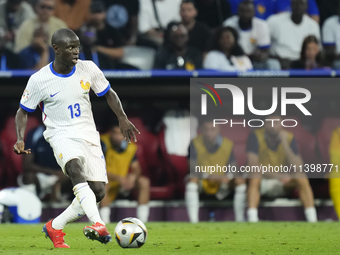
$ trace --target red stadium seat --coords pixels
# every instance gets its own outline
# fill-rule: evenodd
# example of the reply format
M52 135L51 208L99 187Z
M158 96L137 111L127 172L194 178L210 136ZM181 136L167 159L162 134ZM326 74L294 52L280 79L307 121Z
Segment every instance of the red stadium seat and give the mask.
M16 186L17 184L16 180L18 175L22 172L22 157L17 155L13 151L13 147L17 140L15 126L15 117L9 117L6 121L4 129L0 132L0 141L2 145L2 148L4 156L4 174L6 177L6 187L12 186ZM39 121L33 117L29 117L26 129L25 135L33 128L39 125Z
M293 133L298 145L299 152L304 162L309 164L314 163L318 163L318 158L316 154L316 140L315 136L308 131L300 125L297 126L293 128L286 128L286 130Z
M334 129L340 126L340 118L325 118L322 122L321 126L317 134L317 136L318 148L319 148L322 160L322 163L329 163L329 145L331 136Z
M130 118L130 120L136 127L141 133L141 135L137 135L137 144L138 146L137 157L140 163L142 169L143 175L149 177L151 184L151 190L150 199L170 199L174 197L175 191L176 186L174 182L174 175L172 171L171 172L169 166L166 162L160 150L159 144L157 136L148 131L140 118Z
M177 194L179 197L183 197L185 188L184 178L188 173L188 168L187 157L183 156L168 154L165 143L164 133L165 129L163 129L159 132L158 137L158 139L161 151L165 160L166 160L168 167L169 165L168 171L172 171L170 172L174 174L175 181L176 184Z
M250 131L251 130L247 127L249 126L243 127L242 125L238 124L234 125L231 127L229 123L224 125L220 125L222 135L228 138L234 142L234 153L238 166L240 166L245 165L247 160L246 147L247 141ZM238 123L243 122L243 119L233 119L233 123Z

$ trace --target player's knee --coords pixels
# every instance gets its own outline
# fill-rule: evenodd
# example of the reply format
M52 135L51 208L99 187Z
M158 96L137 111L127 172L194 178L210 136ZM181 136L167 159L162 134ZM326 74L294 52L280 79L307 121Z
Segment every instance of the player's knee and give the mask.
M138 183L139 187L142 189L149 189L150 185L150 181L149 178L142 176L140 178L139 176Z
M89 182L89 185L94 193L96 197L96 202L99 203L105 196L105 183L99 182Z
M79 183L86 182L85 177L82 169L82 165L80 160L78 159L73 159L68 162L67 162L65 166L65 170L67 174L71 180L73 185L75 185Z
M188 182L198 183L198 178L190 178Z

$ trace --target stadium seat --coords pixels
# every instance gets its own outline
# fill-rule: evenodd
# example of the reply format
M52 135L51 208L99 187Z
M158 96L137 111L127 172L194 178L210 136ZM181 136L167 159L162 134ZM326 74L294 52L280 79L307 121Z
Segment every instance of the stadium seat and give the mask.
M316 140L315 136L308 131L300 125L297 126L293 128L286 128L286 130L293 133L298 145L299 152L304 162L309 164L314 163L318 163L318 158L316 154Z
M22 156L16 155L13 151L13 147L17 139L16 135L15 122L15 117L10 117L6 120L4 129L0 132L0 142L2 146L2 150L4 155L4 174L6 177L6 187L12 186L16 186L17 184L16 180L18 175L22 172ZM28 120L25 135L26 136L29 131L35 127L39 125L39 121L33 117L29 117Z
M170 154L168 154L165 143L164 132L166 131L163 129L159 132L158 137L158 139L161 151L164 158L166 162L169 167L169 171L173 172L175 180L177 192L176 196L183 197L185 188L185 184L184 180L185 176L189 173L188 170L187 156L182 156Z
M121 63L130 65L135 67L141 70L149 70L153 68L154 60L154 59L156 52L154 49L146 47L138 46L128 46L124 47L124 54L121 60Z
M329 146L330 140L332 133L335 128L340 126L340 118L326 118L323 120L317 135L317 141L322 160L322 163L329 163Z
M140 118L130 118L130 120L142 134L137 136L138 141L137 142L138 148L137 153L137 157L140 163L142 169L143 175L149 177L151 184L150 198L154 200L155 199L170 199L174 197L176 185L174 181L174 173L171 171L169 166L166 162L160 150L158 141L157 136L148 131Z
M247 141L250 131L251 130L247 127L248 126L244 127L243 126L238 124L231 127L229 123L224 125L220 125L222 135L228 138L234 142L234 153L238 166L240 166L245 165L247 160L246 147ZM233 122L237 122L238 123L243 121L243 119L233 119Z

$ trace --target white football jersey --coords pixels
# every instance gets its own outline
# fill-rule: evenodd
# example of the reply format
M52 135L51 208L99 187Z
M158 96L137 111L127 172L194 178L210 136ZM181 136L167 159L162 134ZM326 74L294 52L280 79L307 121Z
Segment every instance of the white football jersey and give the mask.
M29 112L34 112L38 104L42 111L42 118L46 128L44 136L47 141L52 138L66 137L83 139L100 146L100 141L99 134L96 129L91 108L89 93L91 88L98 96L102 96L106 94L110 88L110 84L100 69L91 61L79 61L69 74L60 74L55 72L51 63L32 75L29 80L20 102L20 106L25 110Z

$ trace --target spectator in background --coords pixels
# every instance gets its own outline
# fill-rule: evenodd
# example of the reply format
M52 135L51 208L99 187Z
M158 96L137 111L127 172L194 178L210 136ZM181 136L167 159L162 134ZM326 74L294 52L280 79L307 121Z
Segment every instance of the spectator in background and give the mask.
M95 0L91 3L89 15L87 19L87 23L82 26L79 33L80 40L82 44L82 51L80 55L80 59L89 59L93 61L102 69L112 69L116 67L117 63L124 53L123 44L123 40L122 36L118 30L108 25L106 21L106 16L105 7L102 1Z
M52 35L55 31L62 28L66 28L67 26L63 21L53 16L53 12L55 5L55 0L39 0L36 5L35 8L37 15L38 16L33 18L27 19L19 28L15 40L15 52L19 52L30 45L33 39L33 35L34 31L37 27L41 25L45 25L49 33L48 38L48 42L51 42Z
M339 127L334 130L333 131L330 141L329 153L330 157L330 163L333 164L332 173L331 171L329 182L329 188L330 196L333 202L335 210L339 219L340 219L340 173L337 171L335 171L336 167L335 166L339 167L340 165L340 127Z
M110 205L116 198L119 193L124 196L128 196L135 189L138 193L137 217L144 222L148 222L149 211L149 207L148 205L150 193L150 182L148 178L141 175L141 168L136 156L137 147L135 143L128 144L121 132L119 125L116 122L111 128L108 133L101 136L101 140L103 144L103 149L106 161L107 175L109 183L106 186L106 194L104 198L101 202L99 211L102 218L105 223L110 223L110 216L111 212Z
M205 24L201 22L196 20L197 15L197 11L194 0L183 0L180 7L180 12L182 23L188 31L189 37L188 46L196 47L203 53L207 53L209 49L209 45L211 37L211 33L209 27Z
M65 176L55 160L53 151L50 145L44 140L43 134L45 127L41 125L28 132L25 143L31 150L31 154L27 154L23 156L23 173L18 178L18 182L19 186L28 190L38 195L42 199L49 194L51 195L51 201L62 201L62 190L72 190L68 187L72 187L71 181ZM67 196L74 195L67 191L65 194Z
M190 174L190 178L186 185L185 199L190 222L195 223L199 222L199 194L200 190L209 196L214 195L219 200L223 200L235 187L234 204L235 221L244 221L245 206L246 198L246 188L245 179L237 178L231 173L223 173L210 174L206 172L207 176L203 176L203 171L196 176L196 169L191 169ZM222 137L218 126L214 127L213 119L207 119L207 118L200 121L200 126L201 134L191 141L189 151L189 167L199 166L201 169L207 168L212 165L227 166L236 166L236 161L233 152L233 142L227 138Z
M175 21L180 21L181 19L179 13L180 6L181 0L144 0L140 2L140 10L138 19L138 23L139 31L145 38L153 41L158 46L162 46L164 39L164 32L170 22Z
M165 38L164 45L157 53L155 58L154 69L165 69L169 70L176 69L185 69L190 71L196 69L202 68L202 53L196 48L188 46L188 31L184 25L178 22L171 22L168 27L165 33Z
M7 40L5 29L1 27L0 28L0 71L5 71L13 69L21 69L23 64L23 63L18 55L16 54L11 50L6 47L6 38Z
M122 0L104 0L103 2L106 8L106 20L107 24L116 29L122 34L124 41L124 45L135 45L137 42L138 26L139 0L128 0L130 1Z
M303 165L303 162L299 154L297 144L293 134L283 129L281 125L281 116L275 113L267 117L278 121L265 121L264 128L257 129L249 135L247 143L247 158L248 166L252 167L256 166L258 167L262 166L273 167L277 167L290 165L297 166ZM305 209L305 216L308 222L317 222L317 217L316 210L314 206L314 199L312 190L309 181L304 173L290 174L268 172L268 174L262 175L262 173L254 173L249 176L248 191L248 211L247 213L249 222L258 222L258 214L257 210L260 199L260 195L266 195L272 197L276 197L283 196L293 189L298 188L301 201ZM276 178L274 179L267 179L269 178Z
M33 9L29 4L22 0L8 0L0 3L0 27L4 28L6 33L6 39L7 43L6 46L11 49L14 49L14 41L17 30L22 23L26 20L35 17L35 14Z
M223 22L223 21L232 16L231 9L229 2L225 0L196 0L196 5L198 13L197 20L206 24L211 28L209 29L215 30L221 26Z
M322 0L316 0L320 14L320 25L323 26L325 20L334 15L336 15L338 14L338 10L339 0L326 0L328 1Z
M309 36L305 38L305 39L302 46L300 59L296 61L293 61L291 65L291 69L302 69L309 70L318 69L323 67L324 63L322 56L322 54L319 47L319 42L315 36Z
M226 71L244 71L249 70L253 68L252 64L250 60L244 52L240 45L238 43L238 36L237 32L234 28L230 27L224 27L217 30L214 35L212 41L212 51L208 52L205 58L203 65L204 69L212 69Z
M317 22L318 24L320 21L320 15L318 7L315 0L307 0L308 7L306 11L306 14L308 14L310 18L311 18ZM289 13L292 9L291 8L291 0L276 0L279 4L281 6L280 9L282 9L285 11L289 11Z
M33 33L33 37L31 45L21 50L19 54L23 63L25 69L32 69L37 70L41 69L41 68L54 60L54 51L50 44L48 40L49 33L45 25L40 25L35 29Z
M222 25L232 27L238 32L239 36L238 42L244 51L252 61L254 69L262 69L279 70L281 69L280 64L276 59L268 59L269 54L270 42L270 37L269 28L267 22L258 18L254 17L255 13L253 2L249 0L245 0L240 3L239 6L238 16L234 16L226 20Z
M253 1L255 8L255 17L265 20L270 16L281 12L291 11L291 5L290 0L255 0ZM308 5L307 14L316 21L319 22L319 14L318 7L315 1L316 0L308 0ZM230 2L232 8L232 12L235 16L237 14L238 6L243 0L226 0Z
M340 36L339 38L340 30L340 25L339 21L340 17L340 1L338 0L338 4L337 9L338 14L328 18L324 23L322 29L322 34L323 42L325 53L326 60L336 69L340 69Z
M305 38L310 35L314 35L320 42L320 30L317 22L309 17L305 14L307 7L307 0L291 0L291 5L292 13L288 12L272 15L268 20L271 37L271 47L270 51L273 56L279 59L282 69L290 69L291 61L298 60L300 55L302 43Z
M75 31L79 29L85 21L87 16L88 16L89 6L90 6L91 0L55 0L55 5L54 16L62 20L66 23L67 27Z

